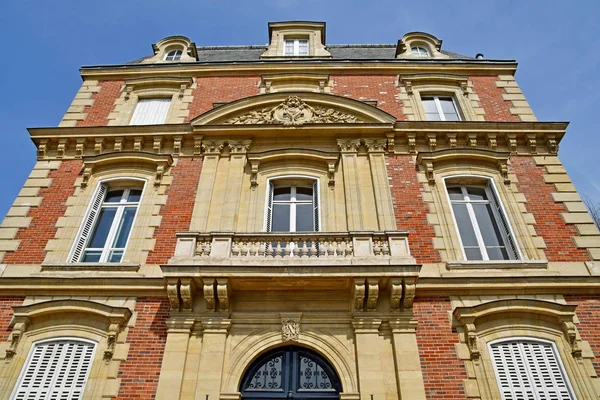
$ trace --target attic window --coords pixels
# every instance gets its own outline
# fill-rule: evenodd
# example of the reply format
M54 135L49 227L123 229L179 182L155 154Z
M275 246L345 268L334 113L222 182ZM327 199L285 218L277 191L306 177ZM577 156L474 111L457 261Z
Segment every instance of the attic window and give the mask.
M167 53L165 57L165 61L177 61L181 59L182 54L182 50L180 49L175 49L177 50L172 50Z
M429 53L428 49L422 46L414 46L412 47L411 48L411 54L416 57L430 57L430 53Z
M284 48L284 56L309 56L309 39L285 39Z

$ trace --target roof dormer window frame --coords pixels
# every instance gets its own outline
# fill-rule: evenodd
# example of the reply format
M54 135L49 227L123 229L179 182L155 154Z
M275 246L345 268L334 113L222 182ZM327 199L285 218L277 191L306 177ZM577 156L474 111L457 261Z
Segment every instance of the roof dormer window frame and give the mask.
M284 42L283 49L284 53L283 55L287 57L291 56L295 57L308 56L310 55L310 39L307 37L284 37Z

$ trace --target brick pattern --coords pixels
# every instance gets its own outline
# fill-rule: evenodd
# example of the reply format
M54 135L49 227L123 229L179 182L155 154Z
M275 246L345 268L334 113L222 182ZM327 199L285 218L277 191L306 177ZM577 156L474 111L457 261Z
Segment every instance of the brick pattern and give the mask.
M77 126L108 126L108 116L115 106L115 102L120 96L124 81L102 81L97 85L101 88L99 92L93 93L91 97L94 101L92 106L86 106L83 111L86 115L85 119L78 121Z
M497 76L473 76L468 79L472 82L474 92L479 98L480 105L485 111L485 121L515 122L519 122L520 118L518 116L511 114L510 109L512 107L512 103L503 99L504 90L496 86Z
M166 204L162 206L159 214L162 218L160 226L154 232L155 245L153 250L149 255L146 262L149 264L159 264L166 263L169 258L173 256L176 244L176 232L189 230L202 165L202 158L180 158L176 166L171 169L171 173L173 177L173 183L166 189L167 200Z
M7 253L2 262L9 264L42 264L47 253L45 249L47 242L55 236L57 230L55 226L59 218L65 215L66 207L66 200L73 195L75 189L74 185L82 166L82 162L78 160L63 161L58 169L50 171L47 177L53 179L49 187L40 189L39 196L43 199L38 207L32 207L26 216L33 218L28 227L19 229L15 237L20 243L16 251Z
M121 362L118 375L121 380L121 384L117 399L150 399L155 398L167 335L166 321L169 316L169 303L167 298L138 298L136 304L135 311L137 315L135 326L128 329L127 341L130 345L127 360Z
M586 249L578 248L573 239L578 233L574 225L566 224L560 214L567 212L563 204L555 202L552 195L555 190L554 184L545 183L543 176L545 172L544 166L538 166L532 157L514 157L510 159L512 168L517 177L518 182L516 183L519 192L524 194L527 201L525 207L534 217L536 222L535 227L537 234L543 238L546 245L545 253L548 261L564 262L577 261L589 261L590 257Z
M460 341L457 333L452 329L448 313L453 309L449 298L441 297L432 297L430 298L416 298L413 307L414 316L418 321L416 332L425 389L427 399L466 399L463 382L467 377L467 373L464 364L457 356L455 346Z
M185 121L187 122L201 114L213 108L213 103L218 102L230 102L242 98L257 95L261 92L259 88L260 76L254 76L247 77L239 76L231 76L229 77L199 77L195 78L195 82L196 88L192 91L193 100L189 108L189 114Z
M581 339L588 342L596 358L592 363L597 373L600 374L600 331L598 328L600 325L600 296L584 295L580 296L570 295L565 295L565 299L569 305L577 305L576 314L579 321L578 328Z
M8 340L11 329L9 325L12 318L13 314L12 306L17 306L22 304L24 300L24 297L0 297L0 340L4 341Z
M399 89L396 83L397 75L380 75L376 76L354 75L333 75L329 78L333 81L333 86L331 89L331 94L352 98L356 100L377 100L377 107L393 115L399 120L407 120L402 111L404 105L398 99Z
M433 239L435 235L434 228L428 224L427 217L429 210L423 199L424 188L417 180L417 171L411 156L407 155L387 156L387 170L390 183L394 213L398 230L409 230L409 242L411 255L420 263L432 263L441 261L439 252L433 248Z

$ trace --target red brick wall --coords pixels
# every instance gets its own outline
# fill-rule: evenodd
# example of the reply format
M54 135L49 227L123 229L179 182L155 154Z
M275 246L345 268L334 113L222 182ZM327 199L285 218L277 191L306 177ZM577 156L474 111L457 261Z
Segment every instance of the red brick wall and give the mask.
M485 115L484 117L486 121L493 121L516 122L521 121L519 117L511 114L509 110L512 106L512 102L504 100L501 95L505 92L503 88L496 87L495 83L498 79L498 76L474 76L469 78L473 85L473 91L478 95L481 106L485 111Z
M590 259L587 251L577 247L573 239L578 233L574 225L566 224L560 214L567 212L563 204L554 202L551 194L556 191L554 185L545 183L543 176L546 168L536 165L533 157L515 156L510 158L512 168L518 178L517 186L519 191L525 195L527 201L526 206L527 211L533 214L536 222L535 228L538 235L542 236L546 245L545 254L549 261L586 261Z
M21 305L24 300L24 297L0 297L0 340L5 341L7 340L11 331L9 325L12 318L13 314L12 306L16 306Z
M167 335L166 322L169 316L169 301L165 298L138 298L135 309L137 316L134 327L129 329L127 341L130 345L127 360L121 362L118 375L121 380L121 384L117 399L149 399L154 398L156 393L165 345Z
M115 102L119 97L125 81L100 81L98 85L101 89L96 93L92 93L93 105L84 107L83 112L87 114L84 120L77 121L77 126L108 126L108 121L107 117L114 108Z
M213 108L213 103L218 102L230 102L242 98L250 96L258 95L260 91L259 87L260 77L256 76L245 77L243 76L231 76L227 77L197 77L195 81L198 87L192 92L193 100L190 106L190 110L186 122Z
M397 229L409 231L409 243L411 255L416 259L417 263L425 263L440 262L439 252L433 248L434 228L427 221L428 207L423 200L423 185L417 181L417 171L411 156L406 155L387 156L387 171L390 178L391 190L394 212L396 220Z
M74 183L81 169L82 164L80 160L62 161L58 169L49 172L48 177L53 179L48 188L41 188L38 195L42 198L40 206L31 208L26 216L32 218L29 227L19 229L15 238L21 241L17 250L13 252L7 252L3 260L4 263L13 264L38 264L43 262L46 254L45 247L48 241L53 238L57 229L55 225L59 217L63 216L66 210L66 201L75 191Z
M393 115L399 120L406 120L402 110L403 104L397 100L399 89L396 83L397 75L378 75L374 76L360 75L332 75L333 85L331 89L331 94L352 98L356 100L377 100L377 107Z
M576 313L579 320L578 329L582 340L589 342L590 346L593 351L596 358L593 363L596 372L600 374L600 295L592 296L585 295L581 296L567 295L564 297L568 304L577 305Z
M196 193L200 177L202 162L202 158L180 158L176 166L172 168L173 181L166 191L167 201L165 205L161 206L160 214L162 218L160 226L154 232L155 245L154 249L149 255L146 262L150 264L157 264L166 263L169 258L173 256L176 244L175 232L188 230L190 224L195 201Z
M418 321L416 333L426 394L427 399L466 399L462 381L467 378L464 362L458 359L455 348L455 344L459 343L458 333L454 332L451 326L448 313L452 308L449 298L441 297L434 297L430 298L416 298L413 305L414 316Z

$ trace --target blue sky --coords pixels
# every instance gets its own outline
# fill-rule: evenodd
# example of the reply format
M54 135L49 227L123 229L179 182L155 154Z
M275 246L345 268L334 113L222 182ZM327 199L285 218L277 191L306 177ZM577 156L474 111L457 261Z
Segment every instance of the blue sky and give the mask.
M119 64L151 53L151 44L166 36L180 34L188 36L199 45L230 45L263 44L267 42L267 21L308 20L327 21L327 43L394 43L408 31L426 31L443 40L444 49L471 56L481 51L488 58L518 60L517 80L540 121L571 121L559 154L578 190L600 203L600 134L595 122L600 107L600 49L597 43L600 32L600 1L594 0L572 2L547 0L477 1L417 1L263 0L259 1L107 0L100 2L53 0L3 0L0 6L0 32L4 41L0 66L0 118L3 128L0 134L0 170L3 176L0 186L0 220L4 217L35 162L35 149L25 128L57 126L82 82L77 68L83 65Z

